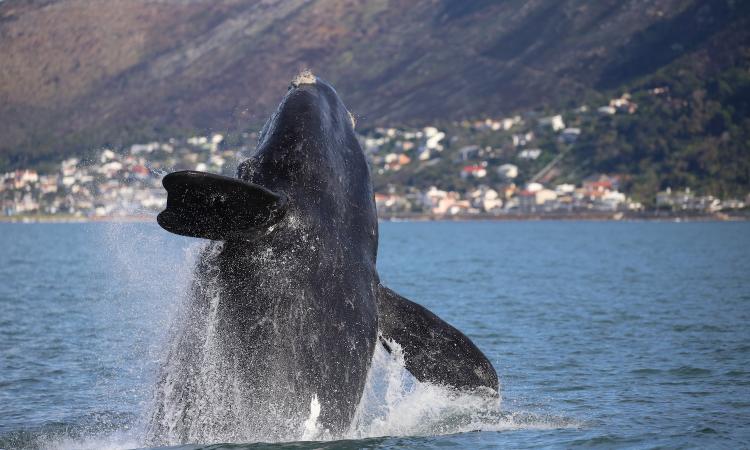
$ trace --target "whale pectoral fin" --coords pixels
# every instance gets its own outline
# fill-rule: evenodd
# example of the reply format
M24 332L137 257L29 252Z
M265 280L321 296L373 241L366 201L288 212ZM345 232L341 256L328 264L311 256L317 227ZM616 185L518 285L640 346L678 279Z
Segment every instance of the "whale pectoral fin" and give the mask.
M194 171L181 171L165 175L162 183L168 194L166 209L158 215L157 221L161 227L170 232L181 235L216 240L239 240L252 238L278 221L283 214L285 202L283 197L262 187L234 178Z
M403 349L406 368L420 381L431 382L450 386L461 389L490 388L494 393L498 393L499 385L497 375L491 363L469 338L425 308L399 295L390 289L380 286L378 294L378 313L380 332L384 341L391 340L400 345ZM390 352L387 342L383 342L386 349Z

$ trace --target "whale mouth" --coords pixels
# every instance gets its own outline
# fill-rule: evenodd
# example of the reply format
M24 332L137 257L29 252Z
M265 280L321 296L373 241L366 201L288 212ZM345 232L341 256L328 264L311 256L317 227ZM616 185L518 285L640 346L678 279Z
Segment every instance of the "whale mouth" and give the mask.
M280 220L286 211L286 197L258 185L234 178L196 171L173 172L164 177L162 183L168 194L166 209L157 216L157 221L161 227L168 231L179 235L217 240L253 240Z

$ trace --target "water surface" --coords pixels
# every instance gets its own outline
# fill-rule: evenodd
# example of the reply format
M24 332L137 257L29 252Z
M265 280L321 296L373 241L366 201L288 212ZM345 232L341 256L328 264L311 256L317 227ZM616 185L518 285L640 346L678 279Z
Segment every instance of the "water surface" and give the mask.
M471 420L453 416L469 413L432 391L406 393L381 421L350 441L274 444L271 448L524 447L747 447L750 443L750 308L750 223L485 222L481 223L381 223L379 270L384 284L427 307L469 335L495 365L502 383L502 401L498 411L473 411ZM141 446L143 417L164 335L191 275L190 261L200 242L173 236L150 224L0 224L0 448L117 448ZM241 447L264 447L270 444L248 444Z

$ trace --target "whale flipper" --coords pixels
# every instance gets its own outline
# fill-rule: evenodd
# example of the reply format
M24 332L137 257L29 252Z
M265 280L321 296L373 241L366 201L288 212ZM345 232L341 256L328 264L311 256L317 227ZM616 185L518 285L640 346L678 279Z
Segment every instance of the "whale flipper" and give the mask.
M378 298L378 315L380 332L384 341L391 340L399 344L403 349L406 367L418 380L451 386L455 388L464 389L490 388L494 393L498 392L499 384L496 372L490 362L469 338L425 308L399 295L390 289L379 285ZM383 342L384 346L389 349L387 342Z
M285 202L284 197L260 186L234 178L196 171L181 171L167 174L162 181L168 195L166 209L158 215L157 221L161 227L170 232L181 235L216 240L244 240L251 239L278 221L283 214Z

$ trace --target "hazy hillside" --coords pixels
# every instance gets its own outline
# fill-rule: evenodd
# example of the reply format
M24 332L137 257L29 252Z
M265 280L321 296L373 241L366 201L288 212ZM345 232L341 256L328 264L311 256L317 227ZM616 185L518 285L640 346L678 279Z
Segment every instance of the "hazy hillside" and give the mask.
M365 127L377 123L423 123L437 119L454 119L581 102L602 92L647 83L654 76L681 78L679 70L688 70L696 77L711 77L747 62L748 34L748 2L728 0L506 0L502 1L424 0L267 0L251 2L235 0L111 0L104 2L81 0L35 1L5 0L0 7L0 168L29 164L96 145L109 144L186 131L237 129L264 120L282 95L292 75L305 66L333 82Z

